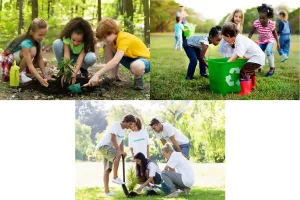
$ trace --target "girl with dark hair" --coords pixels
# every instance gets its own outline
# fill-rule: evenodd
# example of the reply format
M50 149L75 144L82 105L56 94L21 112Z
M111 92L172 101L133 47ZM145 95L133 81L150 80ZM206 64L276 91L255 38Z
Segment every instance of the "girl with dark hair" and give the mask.
M148 183L157 184L155 185L161 184L162 179L161 178L161 171L157 165L150 160L146 158L144 154L139 152L134 157L136 164L136 174L141 185L137 190L137 192L141 192L143 188L144 188L151 185Z
M44 20L39 18L34 18L30 25L27 32L15 38L7 47L4 52L4 56L13 55L13 59L20 68L20 83L26 83L32 81L32 79L26 76L26 65L29 71L43 86L47 87L48 83L47 81L52 79L46 73L45 66L45 62L42 56L41 49L42 45L42 41L45 37L48 30L48 25ZM3 76L4 80L8 80L9 72L8 70L3 70ZM37 72L36 67L39 67L41 70L43 75L42 76Z
M144 129L142 129L142 123L140 118L136 117L136 122L131 128L132 132L129 134L128 139L128 145L132 154L132 160L134 159L134 155L135 155L140 152L144 154L145 157L150 158L149 151L149 136L148 132Z
M55 55L56 59L58 63L65 59L72 59L75 64L75 68L72 77L72 84L76 83L76 76L79 70L81 71L81 75L86 78L89 77L87 69L91 66L96 62L96 56L94 52L95 50L95 42L94 33L89 23L81 17L77 17L69 21L60 34L59 38L53 42L53 51Z
M281 49L280 48L278 37L277 33L275 29L275 22L271 20L273 18L274 14L273 9L271 5L263 4L257 8L259 14L259 18L255 21L254 21L252 29L250 32L248 37L251 39L251 38L254 33L256 29L258 33L258 44L262 51L266 51L268 63L269 63L270 68L269 72L267 72L266 76L271 76L275 73L274 55L272 50L274 45L275 41L277 42L277 50ZM259 72L261 72L261 68L260 67Z
M183 41L183 47L190 61L187 72L186 79L189 80L193 79L194 73L198 62L199 60L200 75L204 77L208 77L207 72L206 74L206 69L208 65L206 61L205 60L205 54L209 46L209 44L213 44L214 46L218 45L222 38L221 33L221 27L219 26L214 26L216 27L212 27L210 31L208 36L192 36L187 39Z

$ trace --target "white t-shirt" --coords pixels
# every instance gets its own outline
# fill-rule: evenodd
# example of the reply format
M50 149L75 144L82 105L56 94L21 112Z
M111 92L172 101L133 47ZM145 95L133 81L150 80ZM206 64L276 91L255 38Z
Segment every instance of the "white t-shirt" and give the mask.
M169 137L174 136L175 138L175 139L179 145L186 144L190 143L189 142L189 139L177 129L171 125L167 123L162 123L163 127L163 129L160 133L156 133L156 137L159 139L165 139L167 142L172 143Z
M149 170L149 177L155 177L155 175L156 173L161 174L161 170L159 169L158 165L154 164L156 163L151 162L147 165L147 169Z
M144 154L145 157L147 157L147 145L149 145L149 136L148 132L144 129L139 130L141 131L136 132L132 132L128 137L128 146L133 149L133 151L134 155L135 155L140 152Z
M186 187L192 187L192 186L194 183L194 174L193 169L191 165L187 159L183 156L181 152L173 152L170 157L166 165L174 169L175 167L176 172L182 175L182 181Z
M247 60L247 62L258 63L256 64L264 65L265 63L265 55L263 51L261 49L256 43L244 35L239 34L236 36L235 43L235 49L234 53L238 56L242 58L245 57Z
M96 148L98 148L104 145L106 145L113 146L111 142L111 140L112 134L116 135L116 138L118 146L122 143L121 142L125 139L125 132L123 128L122 130L121 123L119 122L113 122L110 126L110 128L109 129L101 139L101 141L97 144Z

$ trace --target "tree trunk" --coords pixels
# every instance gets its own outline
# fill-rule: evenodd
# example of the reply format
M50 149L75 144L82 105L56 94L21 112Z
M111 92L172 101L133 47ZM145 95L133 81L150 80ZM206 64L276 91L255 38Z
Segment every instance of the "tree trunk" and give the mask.
M2 0L0 0L0 11L2 11Z
M142 0L144 1L143 5L144 3L144 40L147 45L150 45L150 15L149 2L150 4L149 0Z
M19 20L18 33L20 36L21 32L23 25L23 0L19 0Z
M50 18L51 4L51 0L48 0L48 9L47 11L48 17L49 20Z
M119 0L119 12L122 16L124 13L124 8L123 1L125 0Z
M32 21L33 19L38 17L38 0L32 0Z
M124 0L124 6L126 14L125 25L125 27L127 27L129 33L134 34L134 30L133 17L133 4L132 0Z
M101 8L101 0L98 0L98 13L97 11L98 15L98 22L101 21L102 17Z
M84 13L85 9L85 8L82 7L82 16L84 19L84 15L85 11ZM87 4L86 3L86 0L83 0L83 5Z

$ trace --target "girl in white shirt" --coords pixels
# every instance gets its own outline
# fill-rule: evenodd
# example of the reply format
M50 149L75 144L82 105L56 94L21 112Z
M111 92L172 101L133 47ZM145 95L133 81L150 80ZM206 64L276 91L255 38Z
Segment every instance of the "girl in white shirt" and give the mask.
M136 154L140 152L144 154L144 156L150 159L149 150L149 136L148 132L144 129L142 129L142 123L140 118L136 117L136 122L131 128L131 129L133 132L129 135L128 139L130 150L132 154L132 161Z
M146 158L145 158L144 154L140 153L137 153L134 157L136 164L136 174L141 185L137 190L137 192L141 192L143 188L150 185L149 183L155 184L157 185L161 184L162 179L161 178L161 171L157 165L150 160Z
M231 45L234 44L235 48L234 52L228 62L233 62L239 58L243 58L247 60L246 64L241 68L240 73L240 78L241 92L238 94L241 96L252 93L252 89L256 87L256 81L255 70L259 68L265 64L265 54L261 49L255 42L239 33L237 26L231 22L227 22L222 29L222 33L223 39Z

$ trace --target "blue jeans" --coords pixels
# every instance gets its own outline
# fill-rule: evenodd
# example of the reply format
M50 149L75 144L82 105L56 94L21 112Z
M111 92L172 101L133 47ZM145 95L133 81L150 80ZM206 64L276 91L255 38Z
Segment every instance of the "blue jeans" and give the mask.
M279 40L280 45L280 49L278 51L279 55L282 55L283 53L287 55L287 56L289 55L290 47L290 36L289 34L287 35L280 35Z
M267 56L269 56L273 55L273 50L272 52L274 44L272 43L266 43L264 44L259 44L259 46L262 50L264 53L266 51Z
M175 40L174 49L174 51L179 44L179 46L180 52L182 49L182 36L175 36Z
M53 42L52 46L55 57L58 63L62 61L64 57L64 44L62 40L61 39L57 39ZM85 69L86 69L91 66L96 62L96 57L95 53L91 52L87 52L83 60L83 62L81 67ZM70 53L70 57L71 61L72 59L75 64L79 56L79 54L73 54L71 50Z
M197 48L192 47L187 44L187 40L184 40L183 43L183 47L190 61L189 65L188 66L187 74L186 78L188 79L192 79L198 62L199 60L200 75L204 75L206 74L206 70L207 66L206 65L201 63L200 60L200 56L201 50Z
M189 158L190 144L189 142L188 144L184 144L180 145L179 146L182 152L183 154L184 152L184 156L185 154L187 158ZM174 145L173 148L175 149Z
M130 66L133 61L140 60L145 64L145 73L149 73L150 71L150 61L146 59L141 57L133 58L125 56L123 56L120 62L123 66L130 70Z

